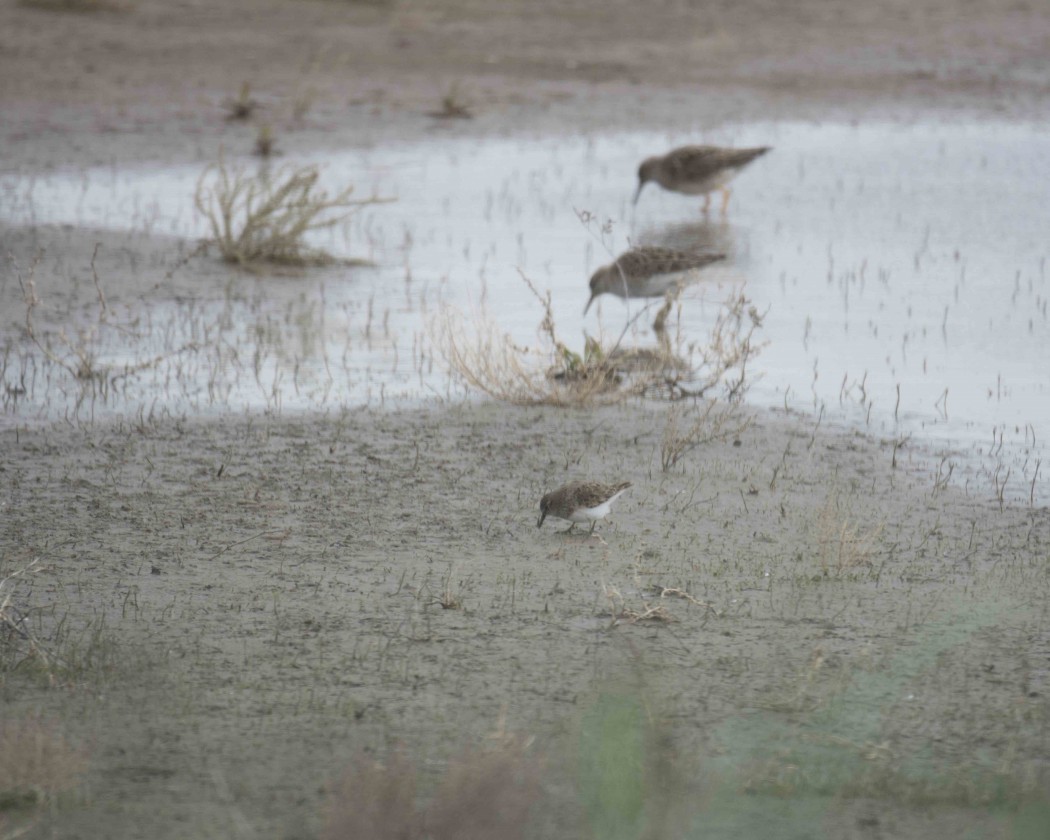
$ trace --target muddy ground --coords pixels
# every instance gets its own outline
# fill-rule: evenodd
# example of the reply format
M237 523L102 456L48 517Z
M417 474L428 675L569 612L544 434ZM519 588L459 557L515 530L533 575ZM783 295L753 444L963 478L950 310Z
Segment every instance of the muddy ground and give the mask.
M1050 527L1045 511L1012 509L935 486L924 466L903 456L892 469L893 443L816 431L809 417L766 417L734 443L705 446L668 475L660 472L659 451L665 408L643 406L577 411L479 406L412 411L349 410L322 417L231 419L20 432L5 445L5 568L40 562L14 601L54 662L24 662L4 675L7 714L42 713L87 750L88 773L53 817L54 836L313 836L327 786L362 748L382 753L401 742L431 775L451 755L504 726L554 755L551 798L568 811L582 720L604 694L637 698L682 756L721 767L718 783L731 791L712 803L694 776L688 776L690 805L746 834L767 814L741 791L766 793L775 809L800 800L807 805L788 837L818 817L878 836L928 836L928 818L981 823L983 837L1009 826L1013 807L1035 795L1048 769L1046 558ZM597 540L536 528L537 499L544 489L578 474L635 482ZM542 836L586 836L578 825L542 826ZM630 621L652 606L663 610L656 620ZM824 779L829 753L837 771Z
M760 413L747 431L693 450L668 471L660 469L666 403L565 410L437 401L411 407L345 406L309 415L138 413L102 422L51 417L47 405L81 386L67 369L39 364L50 373L27 393L5 392L0 465L3 745L0 767L0 836L78 837L320 837L339 776L400 751L419 769L419 803L430 800L449 761L469 747L498 750L515 734L546 764L525 836L1041 837L1050 818L1050 636L1046 616L1050 519L1044 506L999 501L989 488L945 482L940 460L916 442L873 440L800 414ZM0 131L5 175L106 163L211 161L220 143L250 147L263 120L276 126L286 147L331 148L441 132L489 133L744 120L959 114L1038 119L1048 116L1050 15L1037 4L924 2L660 4L345 3L274 0L212 4L127 3L85 13L35 1L0 5ZM90 250L99 240L107 295L123 307L258 282L205 257L182 260L194 245L145 235L27 227L3 230L2 321L6 373L41 353L27 333L21 276L42 247L36 280L65 303L37 311L36 330L56 336L64 314L94 305ZM635 484L593 539L534 527L541 492L578 475ZM440 122L424 117L458 81L477 118ZM225 105L246 79L264 107L249 123L229 122ZM471 836L476 802L448 836Z
M173 4L155 0L10 0L0 5L0 128L5 168L215 159L217 141L247 152L261 122L272 125L283 147L360 145L421 136L431 131L510 132L536 128L563 131L598 127L689 126L761 119L855 119L876 113L904 116L917 110L1035 118L1044 113L1050 90L1050 15L1042 4L996 0L959 4L945 0L854 2L691 2L487 2L483 0L432 0L411 3L326 0L231 0ZM459 98L471 105L476 119L438 124L422 118L457 84ZM252 124L229 123L226 105L246 81L261 108ZM51 7L101 6L95 13L55 13Z

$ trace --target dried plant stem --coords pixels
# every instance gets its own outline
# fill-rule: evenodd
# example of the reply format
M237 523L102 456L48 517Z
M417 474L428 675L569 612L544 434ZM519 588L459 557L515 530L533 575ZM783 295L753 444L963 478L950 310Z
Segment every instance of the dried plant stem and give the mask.
M683 411L679 405L672 405L668 410L661 445L661 468L666 472L675 466L686 454L700 446L711 442L729 439L740 435L751 425L753 418L749 415L744 415L739 403L708 400L694 403L692 422L687 428L682 429Z
M32 632L27 628L25 619L12 604L12 583L18 579L39 571L39 558L33 560L23 567L12 572L0 580L0 626L10 633L28 642L30 656L39 659L52 681L52 664L49 656Z
M59 329L58 338L68 352L64 354L57 353L37 332L34 320L34 310L42 304L36 289L35 272L44 252L35 257L25 278L19 271L18 278L25 305L25 334L49 362L65 370L77 380L109 386L123 378L154 367L172 356L198 349L196 342L189 342L175 350L135 364L125 364L116 371L109 370L99 362L96 350L104 329L113 330L124 335L134 336L134 332L125 326L111 321L111 312L96 267L96 262L100 244L95 244L90 265L97 298L97 315L90 327L78 331L76 338L71 338L64 329Z

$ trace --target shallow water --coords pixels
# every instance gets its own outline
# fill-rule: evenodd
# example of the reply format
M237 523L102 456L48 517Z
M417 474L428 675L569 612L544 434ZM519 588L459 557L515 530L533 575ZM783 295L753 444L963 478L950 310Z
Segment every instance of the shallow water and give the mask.
M558 332L571 346L582 347L584 330L614 339L638 307L607 296L583 318L589 274L632 243L723 250L730 256L683 296L681 331L688 338L703 338L730 289L741 287L765 317L759 338L768 343L753 365L752 401L841 418L885 437L915 436L956 448L989 450L1006 442L1023 458L1014 481L1031 480L1043 436L1050 433L1050 348L1047 265L1050 206L1045 189L1050 153L1042 125L982 124L746 125L703 137L644 132L611 136L449 140L283 160L279 164L320 163L332 190L347 182L397 201L364 209L352 222L316 240L335 255L371 259L376 265L254 281L251 292L204 299L193 311L242 360L256 348L250 376L219 351L183 366L196 400L142 376L124 398L142 404L181 399L196 411L216 405L287 409L449 393L447 377L428 346L427 323L447 303L475 316L482 309L518 343L536 344L542 309L518 272L551 292ZM6 178L0 185L7 221L60 223L196 237L207 232L192 206L199 170L127 170ZM630 205L637 162L647 155L693 141L775 147L736 178L728 215L700 213L700 201L647 187L636 209ZM146 347L100 347L109 362L130 361L186 343L188 303L158 302L150 317L169 326L161 345L152 331ZM627 339L641 345L650 340L643 325Z

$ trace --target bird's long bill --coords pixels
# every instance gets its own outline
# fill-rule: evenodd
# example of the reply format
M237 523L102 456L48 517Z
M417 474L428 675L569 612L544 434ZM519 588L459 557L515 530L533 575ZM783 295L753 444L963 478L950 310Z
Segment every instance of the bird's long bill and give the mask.
M541 511L540 515L537 522L537 527L542 526L546 516L546 511Z
M593 302L597 296L594 292L592 292L587 302L583 311L583 314L586 315L588 311L590 306Z
M640 180L633 198L632 203L634 205L636 205L639 198L641 192L646 182Z

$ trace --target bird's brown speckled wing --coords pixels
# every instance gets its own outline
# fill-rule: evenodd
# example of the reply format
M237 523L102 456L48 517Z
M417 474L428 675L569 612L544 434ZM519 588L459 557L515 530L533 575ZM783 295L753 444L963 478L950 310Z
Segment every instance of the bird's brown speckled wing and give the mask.
M725 254L698 254L657 247L643 247L630 250L618 257L614 265L629 279L634 280L645 279L657 275L682 272L700 268L725 258Z
M623 490L631 486L630 481L617 484L606 484L594 482L581 482L575 486L573 494L573 507L594 508L604 503Z
M687 146L670 152L665 158L663 164L665 171L678 181L702 181L723 170L740 168L768 151L768 147L741 149L733 149L710 146Z

